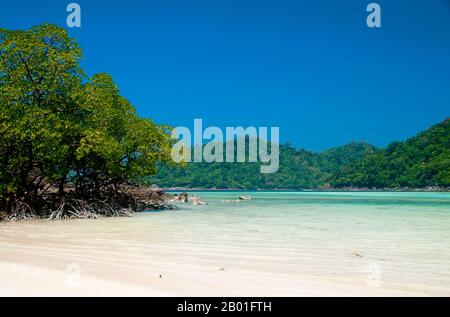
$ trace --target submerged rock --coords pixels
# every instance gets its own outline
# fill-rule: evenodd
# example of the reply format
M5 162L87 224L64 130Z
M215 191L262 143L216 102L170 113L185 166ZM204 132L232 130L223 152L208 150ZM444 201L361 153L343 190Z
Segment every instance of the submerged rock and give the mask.
M178 201L185 202L186 204L189 200L189 197L187 193L186 192L182 192L184 193L181 193L177 195L176 194L175 200Z
M136 206L136 210L140 211L147 210L173 210L178 208L171 203L173 196L164 192L163 190L157 188L147 187L128 187L127 190L131 195L135 201Z

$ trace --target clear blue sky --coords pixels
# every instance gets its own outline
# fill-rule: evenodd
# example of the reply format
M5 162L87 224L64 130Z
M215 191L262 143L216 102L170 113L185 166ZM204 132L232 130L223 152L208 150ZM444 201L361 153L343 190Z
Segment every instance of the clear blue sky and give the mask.
M89 75L99 72L111 73L124 95L135 105L142 116L148 116L160 123L192 126L194 118L203 118L204 125L231 126L279 126L282 141L313 150L320 150L354 141L363 140L378 146L385 146L391 141L404 139L450 116L450 0L393 0L377 1L382 7L382 29L369 29L365 23L367 14L364 7L371 1L357 0L286 1L204 0L113 1L79 0L82 10L82 28L70 30L70 34L78 39L84 51L83 66ZM46 21L65 27L67 1L40 1L0 0L0 27L23 29Z

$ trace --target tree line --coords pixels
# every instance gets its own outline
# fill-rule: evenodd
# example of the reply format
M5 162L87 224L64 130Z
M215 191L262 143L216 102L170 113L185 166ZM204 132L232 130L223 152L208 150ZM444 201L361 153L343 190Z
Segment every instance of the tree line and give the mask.
M375 147L363 142L350 144L325 151L317 154L304 149L296 149L288 144L280 146L280 167L278 172L270 175L263 175L259 173L259 163L236 163L188 164L184 167L168 167L162 166L157 175L146 178L148 183L155 183L163 187L217 188L222 189L243 189L247 190L262 189L287 189L300 190L304 189L361 188L368 189L401 188L450 187L450 118L403 142L394 142L384 149Z
M26 209L41 212L51 198L58 203L49 205L48 210L60 206L68 194L67 185L71 186L70 195L78 199L100 199L106 190L118 191L116 185L133 182L140 177L156 173L156 163L170 161L170 127L155 124L149 119L140 118L128 100L121 96L119 90L110 75L102 73L88 78L79 65L82 51L75 39L68 36L66 30L50 24L43 24L27 30L12 30L0 29L0 212L8 214Z

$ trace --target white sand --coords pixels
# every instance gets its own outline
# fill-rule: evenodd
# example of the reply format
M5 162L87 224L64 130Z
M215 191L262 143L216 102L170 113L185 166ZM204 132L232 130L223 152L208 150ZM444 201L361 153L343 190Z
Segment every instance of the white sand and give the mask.
M369 285L365 274L350 276L322 276L307 274L303 271L282 270L283 266L276 266L277 259L267 255L267 259L263 261L256 257L242 255L225 245L221 248L207 249L207 236L205 242L187 241L184 235L176 236L177 228L172 228L174 235L166 240L152 223L143 218L115 218L96 220L75 220L55 222L42 221L0 224L0 296L225 296L372 296L449 295L449 289L409 284L395 285L383 283L378 286Z
M161 268L167 274L160 278L142 273L140 282L136 282L131 277L128 281L125 273L115 273L122 276L109 277L92 274L83 274L78 285L69 282L70 278L68 273L63 270L43 268L36 266L2 262L0 266L0 296L384 296L420 295L420 293L390 290L383 288L370 289L362 285L332 282L307 277L291 276L280 274L258 274L254 272L238 271L227 272L198 267L199 268L183 268L174 273ZM122 282L113 282L117 278L122 279Z

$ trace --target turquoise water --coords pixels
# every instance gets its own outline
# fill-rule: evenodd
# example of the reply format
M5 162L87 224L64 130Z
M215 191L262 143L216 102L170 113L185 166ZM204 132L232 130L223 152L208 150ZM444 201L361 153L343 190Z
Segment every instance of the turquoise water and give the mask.
M306 281L326 282L326 290L334 294L347 294L342 288L352 286L352 294L377 294L450 295L450 193L362 193L222 192L195 192L209 204L198 207L189 203L178 203L180 210L137 213L133 217L103 218L95 220L35 221L0 224L0 263L23 263L42 267L64 269L71 263L79 263L84 274L147 287L150 277L162 274L171 286L165 290L180 291L182 295L208 295L211 289L228 294L244 295L263 294L270 296L303 294L303 289L314 293L317 288ZM235 200L242 194L252 196L253 200L227 204L224 200ZM197 292L191 292L190 287L196 287Z
M146 219L158 228L152 235L152 239L179 245L180 241L185 241L186 252L179 255L188 261L211 263L225 261L231 265L238 263L243 268L276 271L298 274L310 274L327 277L348 277L363 280L370 277L370 273L375 269L381 283L409 285L416 287L442 287L448 295L450 288L450 193L327 193L293 192L194 192L209 203L206 207L180 203L180 210L155 213L146 213L139 216L144 225ZM253 200L236 203L226 203L222 200L232 200L243 194L252 196Z

